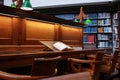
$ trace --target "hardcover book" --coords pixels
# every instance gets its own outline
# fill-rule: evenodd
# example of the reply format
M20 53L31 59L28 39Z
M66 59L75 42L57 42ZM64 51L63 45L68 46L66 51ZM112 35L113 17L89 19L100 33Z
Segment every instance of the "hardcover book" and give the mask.
M62 42L55 42L53 45L53 47L60 51L69 50L71 50L73 48L69 46Z

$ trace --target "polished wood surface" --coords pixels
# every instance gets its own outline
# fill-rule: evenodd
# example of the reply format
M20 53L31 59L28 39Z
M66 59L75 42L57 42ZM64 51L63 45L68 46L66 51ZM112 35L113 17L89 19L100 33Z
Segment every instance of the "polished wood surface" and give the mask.
M54 30L54 24L50 23L40 22L41 21L37 22L39 21L34 22L36 21L26 20L26 36L27 40L33 40L31 39L36 40L34 39L38 40L42 39L43 40L54 40L54 33L55 35Z
M62 60L65 60L70 57L73 58L78 58L83 57L87 54L94 54L98 51L104 50L106 49L101 49L87 50L72 51L61 51L63 52L59 51L57 52L49 51L45 51L35 50L31 49L30 51L30 49L25 51L26 50L22 50L18 49L20 50L11 50L13 51L9 50L5 51L0 51L0 69L12 68L17 67L27 66L32 65L33 59L33 58L42 57L51 57L58 56L62 56Z

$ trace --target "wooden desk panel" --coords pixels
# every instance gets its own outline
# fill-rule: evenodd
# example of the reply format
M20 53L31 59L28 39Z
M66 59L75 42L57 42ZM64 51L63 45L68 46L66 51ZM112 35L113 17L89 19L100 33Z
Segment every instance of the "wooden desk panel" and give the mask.
M26 51L22 52L24 51L19 52L21 51L12 52L14 51L9 52L11 51L7 52L9 51L4 51L2 52L1 50L0 55L0 69L3 69L16 67L25 66L32 65L33 61L33 58L38 57L51 57L58 56L62 56L62 59L65 60L69 57L75 58L79 58L86 54L93 54L97 52L95 51L106 50L104 49L98 49L94 50L88 50L74 51L64 51L60 52L46 51L30 51L32 52L28 51L24 52Z
M0 69L14 68L19 67L28 66L32 65L33 61L33 58L30 58L26 59L28 58L21 59L17 58L19 59L7 60L1 62L0 60Z

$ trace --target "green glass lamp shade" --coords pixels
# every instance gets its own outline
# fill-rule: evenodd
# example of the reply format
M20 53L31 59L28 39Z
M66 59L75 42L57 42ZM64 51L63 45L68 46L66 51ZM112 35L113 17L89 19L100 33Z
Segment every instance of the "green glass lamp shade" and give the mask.
M15 4L13 2L11 5L12 8L15 8Z
M76 19L74 19L74 22L80 22Z
M88 17L85 22L85 24L89 24L87 25L91 24L91 21Z
M25 1L21 7L21 9L26 10L33 10L32 6L31 5L30 0L25 0Z

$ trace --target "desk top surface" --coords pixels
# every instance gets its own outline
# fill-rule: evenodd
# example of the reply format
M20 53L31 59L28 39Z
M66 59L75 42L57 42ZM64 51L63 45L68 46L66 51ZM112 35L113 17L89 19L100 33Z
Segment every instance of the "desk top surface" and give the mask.
M34 55L47 55L60 54L68 54L77 53L86 52L84 53L91 51L95 51L104 50L106 49L84 49L80 50L68 51L56 51L58 52L50 51L46 51L34 50L36 51L32 50L28 50L30 51L24 50L8 50L0 51L0 59L1 57L5 57L8 56L6 57L15 56L21 56Z

